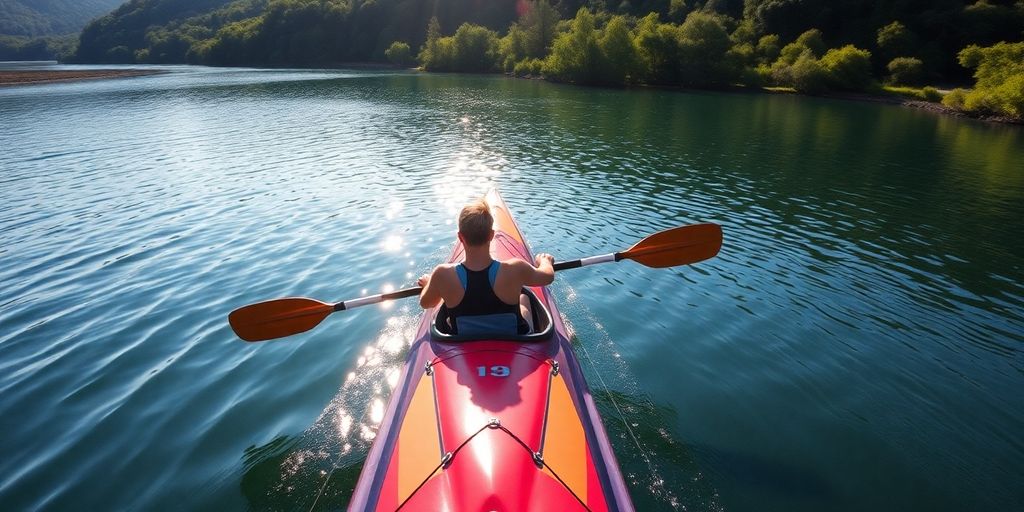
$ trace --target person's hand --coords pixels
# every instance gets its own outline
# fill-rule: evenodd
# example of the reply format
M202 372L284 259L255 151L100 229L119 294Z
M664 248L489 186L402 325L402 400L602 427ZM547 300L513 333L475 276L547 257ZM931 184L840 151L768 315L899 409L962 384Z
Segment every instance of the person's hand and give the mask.
M535 267L540 267L542 263L546 261L549 264L553 265L554 259L552 255L545 253L538 253L535 258Z
M423 287L425 287L428 282L429 282L430 278L430 274L425 274L421 276L420 276L417 281L418 286Z

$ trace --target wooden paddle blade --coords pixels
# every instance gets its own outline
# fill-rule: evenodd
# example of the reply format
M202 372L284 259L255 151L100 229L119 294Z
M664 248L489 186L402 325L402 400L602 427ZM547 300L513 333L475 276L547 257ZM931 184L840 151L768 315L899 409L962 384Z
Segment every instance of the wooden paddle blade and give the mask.
M621 259L631 259L651 268L663 268L694 263L708 259L718 254L722 244L722 229L718 224L704 223L673 228L653 234L638 242L629 249L618 254Z
M306 298L285 298L248 305L231 312L228 318L230 325L239 338L249 342L261 341L279 338L307 331L316 326L334 310L333 305Z

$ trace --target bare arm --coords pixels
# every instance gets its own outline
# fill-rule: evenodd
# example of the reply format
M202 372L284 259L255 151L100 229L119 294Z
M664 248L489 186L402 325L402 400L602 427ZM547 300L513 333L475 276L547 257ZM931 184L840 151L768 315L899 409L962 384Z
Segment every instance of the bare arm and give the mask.
M524 285L529 286L545 286L551 284L554 279L553 258L550 254L541 253L536 256L535 261L535 265L531 265L525 261L519 260L521 263L520 267Z
M418 284L423 287L420 294L420 304L422 308L427 309L437 306L441 302L442 298L440 291L440 285L439 280L434 279L443 268L442 266L437 266L431 274L421 276L418 281Z

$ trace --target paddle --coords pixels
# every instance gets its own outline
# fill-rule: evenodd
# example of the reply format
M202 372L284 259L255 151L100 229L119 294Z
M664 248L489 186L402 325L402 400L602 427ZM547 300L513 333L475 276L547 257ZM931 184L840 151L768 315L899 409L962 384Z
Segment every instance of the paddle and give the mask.
M308 331L317 325L331 313L396 299L419 295L421 288L417 286L387 293L358 298L331 304L308 298L282 298L244 306L230 313L228 319L233 330L241 339L251 342L270 340ZM628 259L652 268L662 268L695 263L713 257L719 252L722 242L722 228L716 224L706 223L673 228L653 234L638 242L625 251L557 263L553 266L556 271Z

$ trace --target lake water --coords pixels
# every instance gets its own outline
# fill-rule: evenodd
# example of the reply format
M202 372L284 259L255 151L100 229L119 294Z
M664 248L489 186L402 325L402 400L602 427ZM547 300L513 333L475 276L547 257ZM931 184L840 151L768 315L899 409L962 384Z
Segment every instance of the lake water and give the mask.
M420 313L412 300L336 314L308 334L250 345L233 337L225 315L245 303L297 294L332 302L409 284L449 254L457 208L498 185L534 248L567 259L624 249L648 233L682 223L720 222L726 241L719 257L691 267L656 270L628 262L559 273L553 292L578 337L577 350L639 510L811 511L824 510L1022 510L1024 498L1024 130L891 106L779 95L580 88L493 76L430 75L407 72L251 70L173 67L160 76L0 89L0 508L6 510L335 510L347 503Z

